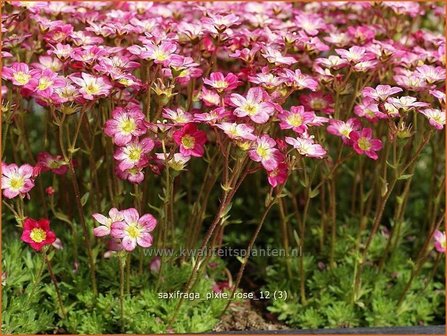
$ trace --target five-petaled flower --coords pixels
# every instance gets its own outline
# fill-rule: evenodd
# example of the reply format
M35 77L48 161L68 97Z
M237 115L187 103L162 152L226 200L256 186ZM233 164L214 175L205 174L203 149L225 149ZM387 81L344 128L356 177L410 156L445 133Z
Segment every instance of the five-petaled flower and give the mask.
M21 236L21 240L30 245L34 250L39 251L45 246L53 244L56 240L56 236L54 232L50 230L50 221L47 219L41 219L37 220L30 218L26 218L23 223L23 231Z
M204 153L204 145L207 140L207 136L205 132L198 130L197 125L190 123L185 125L179 130L175 131L173 134L173 138L175 142L180 148L180 153L187 156L201 157Z

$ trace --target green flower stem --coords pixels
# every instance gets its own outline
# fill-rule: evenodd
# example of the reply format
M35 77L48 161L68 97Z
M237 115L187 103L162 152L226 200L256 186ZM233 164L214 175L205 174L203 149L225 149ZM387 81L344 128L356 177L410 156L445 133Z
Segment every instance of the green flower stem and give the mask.
M62 315L65 320L66 316L66 312L63 303L58 284L56 278L52 269L51 263L45 251L44 250L43 254L45 261L47 265L50 276L56 291L56 292L58 303L60 307Z
M120 293L119 297L120 303L120 317L121 327L123 331L124 329L124 296L125 276L124 271L126 259L125 256L119 256L119 262L120 282Z

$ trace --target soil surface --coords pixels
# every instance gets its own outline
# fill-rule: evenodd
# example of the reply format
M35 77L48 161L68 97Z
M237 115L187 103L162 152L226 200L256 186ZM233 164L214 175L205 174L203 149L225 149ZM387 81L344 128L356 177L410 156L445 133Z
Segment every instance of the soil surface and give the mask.
M263 316L263 314L247 300L242 302L235 302L231 304L226 313L222 318L222 320L217 324L213 330L215 332L238 331L253 330L251 331L279 330L288 329L288 327L274 320L270 321L270 316Z

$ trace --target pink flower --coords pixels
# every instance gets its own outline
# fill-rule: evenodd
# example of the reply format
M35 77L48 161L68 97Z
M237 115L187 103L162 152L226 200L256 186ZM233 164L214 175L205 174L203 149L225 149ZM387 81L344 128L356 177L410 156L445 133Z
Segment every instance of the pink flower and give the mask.
M58 175L63 175L67 173L68 169L68 164L64 161L63 157L59 155L55 156L52 155L47 152L42 152L38 154L37 158L38 160L37 165L41 167L43 172L48 171L50 171Z
M37 220L30 218L26 218L23 224L23 231L21 236L21 240L30 245L33 249L37 251L41 251L44 246L53 244L56 240L56 236L54 232L50 230L50 221L47 219L41 219Z
M375 88L369 87L364 88L362 92L363 97L368 97L374 100L381 102L385 101L388 97L392 95L403 91L402 88L398 87L392 87L388 85L379 85Z
M291 65L296 63L297 62L295 58L293 57L287 57L282 55L280 51L274 48L270 47L265 47L263 50L262 55L268 62L273 64L276 65Z
M102 77L96 77L89 74L82 72L81 77L74 75L69 78L75 83L80 86L80 90L79 90L85 100L93 100L97 97L103 96L107 96L112 88L108 80Z
M286 182L288 175L288 165L284 162L279 162L277 168L274 169L270 171L267 171L268 179L269 184L273 187L283 184Z
M354 112L357 116L366 118L367 119L373 122L375 122L379 119L386 119L388 116L380 111L377 102L369 98L365 98L362 102L354 107Z
M177 48L176 44L170 41L166 41L158 45L151 44L147 44L142 48L138 46L134 46L127 48L132 54L137 55L144 59L148 59L152 60L157 64L163 64L170 60L170 59Z
M424 107L428 107L429 105L428 103L422 102L417 102L417 98L416 97L406 96L401 96L403 97L395 98L388 98L387 102L391 104L398 109L403 110L401 111L407 112L411 109L413 108Z
M202 89L202 91L200 94L200 98L204 103L207 106L219 106L220 102L220 97L215 91L206 89L204 86Z
M446 237L445 232L442 232L438 230L436 230L434 234L434 245L436 250L441 253L446 253Z
M116 208L112 208L109 212L109 217L107 217L101 214L97 213L93 214L92 216L97 222L101 224L101 225L95 228L94 228L93 232L96 237L103 237L109 235L111 232L111 226L113 223L122 221L124 218L123 214L117 209Z
M115 151L114 158L120 161L118 166L122 171L127 170L139 166L145 165L148 161L147 155L154 147L154 142L151 138L146 138L141 141L136 140L129 143L122 147L120 147Z
M446 113L438 109L425 109L420 111L429 121L429 124L433 127L438 130L442 130L443 129L445 124L446 124Z
M378 156L376 152L381 150L383 145L382 146L382 141L378 139L374 139L372 136L372 129L368 128L365 128L360 131L352 131L349 136L352 141L353 148L357 153L361 155L363 154L374 160L377 160Z
M175 131L173 134L173 138L176 144L180 146L180 153L187 156L201 157L204 153L204 145L207 141L207 137L205 132L198 130L196 124L189 123L184 126L179 130Z
M355 64L361 62L370 60L374 58L374 55L366 50L366 48L357 46L354 46L349 48L349 50L341 49L335 49L336 53L351 63Z
M255 143L252 148L249 152L249 156L252 160L256 162L260 162L267 171L272 171L278 167L278 162L277 158L280 153L276 147L276 141L267 135L264 135L258 138L257 138Z
M416 69L416 74L430 85L440 82L445 82L446 78L446 72L445 67L441 67L441 66L436 67L428 65L421 65L423 66L418 66Z
M151 247L153 239L151 233L157 225L157 220L150 214L146 214L141 217L136 209L130 208L131 209L122 210L121 213L123 217L123 221L115 222L111 224L111 236L114 238L122 239L121 244L126 251L133 251L136 247L138 245L144 248Z
M26 63L20 63L14 62L10 67L4 66L2 69L2 78L6 79L11 81L13 85L20 86L24 86L28 84L32 78L33 74Z
M335 111L333 106L334 102L333 97L329 94L324 94L321 92L312 92L312 93L300 95L299 99L301 103L306 109L315 111L319 111L327 114L331 114Z
M287 69L283 69L283 71L280 75L283 80L284 80L285 84L294 88L297 90L302 90L306 88L312 91L316 91L318 87L318 82L313 79L308 75L302 74L300 70L298 69L294 71Z
M259 88L249 88L246 98L238 94L233 94L230 96L230 100L233 105L237 107L234 111L234 114L239 117L249 116L251 120L256 123L261 124L266 123L271 115L273 114L274 110L273 106L265 101L268 96L263 89Z
M232 123L226 122L222 122L221 124L217 124L216 126L224 131L224 132L229 138L237 140L249 140L251 141L256 139L256 136L253 134L254 130L252 127L245 124Z
M353 142L350 139L350 132L360 130L361 124L359 120L355 118L350 118L345 122L340 120L330 119L330 124L327 128L327 132L333 135L340 136L345 144L349 145Z
M25 164L19 167L15 164L9 164L9 165L2 163L1 175L1 188L3 191L3 196L9 199L15 198L17 196L24 197L34 186L34 170L32 166L28 164Z
M119 146L123 146L129 143L133 139L145 134L146 130L144 122L145 115L138 109L134 109L127 111L120 107L113 109L112 115L112 119L105 122L104 129L104 133L108 136L112 137L114 143Z
M292 106L290 111L283 110L283 112L278 115L280 121L279 125L281 129L291 129L295 132L299 134L306 132L308 128L309 123L314 120L315 116L314 112L307 112L304 110L304 106Z
M184 111L182 108L178 108L175 111L171 109L165 108L162 116L167 119L168 119L172 121L176 124L183 124L191 122L193 118L192 114Z
M231 73L229 73L225 76L220 72L214 72L210 74L210 79L206 79L206 78L203 80L204 84L211 86L219 92L228 91L230 91L236 88L240 83L237 76Z
M316 158L322 159L327 153L325 149L319 144L315 143L313 139L309 137L297 137L299 138L286 137L285 140L288 144L292 145L298 152L300 154L307 157Z

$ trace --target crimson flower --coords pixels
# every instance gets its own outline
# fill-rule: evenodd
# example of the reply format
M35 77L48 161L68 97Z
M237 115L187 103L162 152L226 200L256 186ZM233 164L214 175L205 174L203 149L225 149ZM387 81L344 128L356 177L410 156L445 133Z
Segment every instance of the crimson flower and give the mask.
M30 245L34 250L39 251L46 245L51 245L56 240L56 236L54 232L50 230L50 221L47 219L41 219L37 220L30 218L26 218L24 222L22 235L21 240Z

